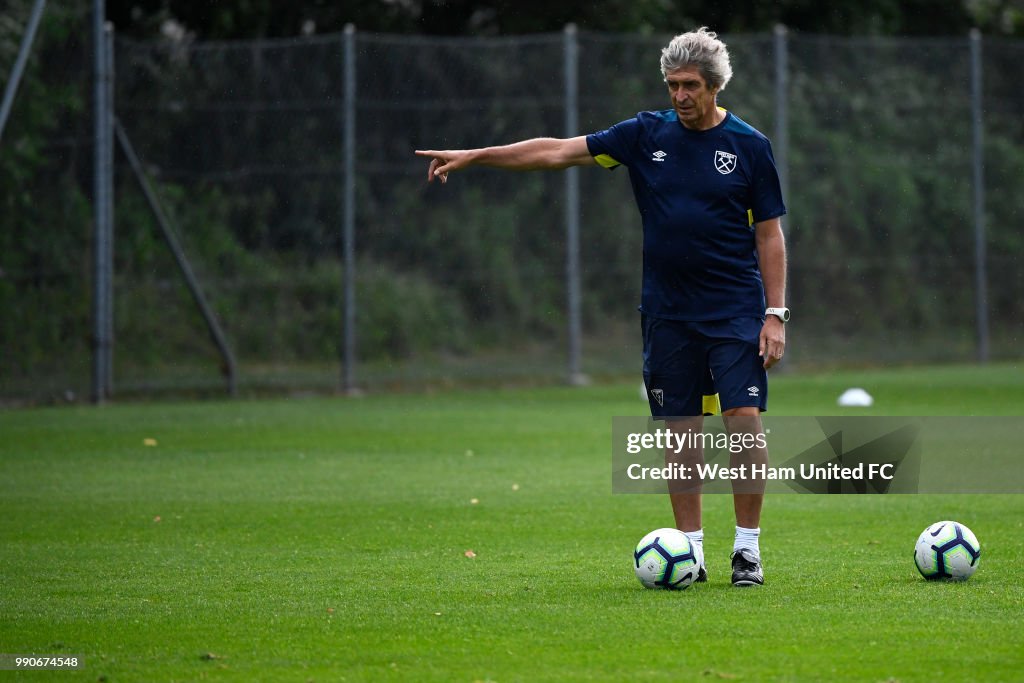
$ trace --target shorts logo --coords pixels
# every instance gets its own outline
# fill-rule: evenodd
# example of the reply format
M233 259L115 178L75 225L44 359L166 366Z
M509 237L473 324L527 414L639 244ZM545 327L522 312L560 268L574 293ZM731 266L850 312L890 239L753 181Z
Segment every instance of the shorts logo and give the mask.
M759 395L759 387L755 386L748 387L748 390L749 397L758 397Z
M663 162L668 154L660 150L652 153L652 161Z
M663 390L659 389L653 389L649 392L657 402L659 406L664 407L664 394Z
M716 170L723 175L729 174L736 169L737 155L722 151L716 150L714 159Z

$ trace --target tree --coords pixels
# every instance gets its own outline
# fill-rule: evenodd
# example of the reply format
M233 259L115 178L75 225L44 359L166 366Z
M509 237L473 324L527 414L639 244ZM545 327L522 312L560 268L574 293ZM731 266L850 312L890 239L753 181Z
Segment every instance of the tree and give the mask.
M179 25L200 40L275 37L340 31L349 22L364 31L445 35L492 35L558 31L570 21L587 30L620 32L675 33L705 24L722 33L765 32L779 22L797 31L849 35L961 35L973 25L992 35L1024 35L1024 9L1018 0L870 0L824 3L813 0L781 0L771 3L754 3L743 0L565 0L370 0L275 2L268 0L238 0L196 3L189 0L117 0L107 3L108 15L121 34L147 40L159 36L167 26Z

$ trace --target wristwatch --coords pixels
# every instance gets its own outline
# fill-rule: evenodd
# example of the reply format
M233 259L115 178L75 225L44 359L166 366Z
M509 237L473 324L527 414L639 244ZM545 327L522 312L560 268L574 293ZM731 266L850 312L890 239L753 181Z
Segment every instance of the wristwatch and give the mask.
M774 315L780 319L785 324L790 318L790 309L783 307L776 308L772 307L768 307L765 312L765 315Z

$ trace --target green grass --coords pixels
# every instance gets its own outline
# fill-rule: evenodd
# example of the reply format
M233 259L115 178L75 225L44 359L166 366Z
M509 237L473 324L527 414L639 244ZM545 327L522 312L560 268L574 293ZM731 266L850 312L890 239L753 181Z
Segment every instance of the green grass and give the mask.
M629 551L647 530L672 524L666 499L610 494L611 416L644 414L636 383L580 389L557 388L291 400L125 405L18 410L0 414L0 653L81 654L86 665L78 672L0 672L0 679L79 681L596 680L893 681L1020 680L1024 666L1024 594L1018 573L1024 559L1024 496L773 496L767 501L761 539L768 585L743 591L728 586L733 521L729 496L707 496L705 520L709 583L681 593L644 591L632 575ZM772 386L773 414L842 414L834 399L847 386L862 385L876 396L875 415L1024 414L1024 372L1016 365L895 370L807 376L779 375ZM929 584L918 578L910 556L915 537L928 523L956 518L973 528L984 548L980 570L965 584Z

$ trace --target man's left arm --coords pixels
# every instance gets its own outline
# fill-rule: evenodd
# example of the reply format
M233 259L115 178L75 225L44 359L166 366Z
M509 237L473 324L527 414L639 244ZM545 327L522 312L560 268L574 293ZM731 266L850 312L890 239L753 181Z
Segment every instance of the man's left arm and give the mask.
M776 217L755 224L755 235L759 266L764 286L767 308L782 308L786 306L786 251L784 237L781 227L781 217ZM784 321L774 315L767 315L760 334L759 345L759 352L763 359L765 369L770 368L782 358L786 346Z

